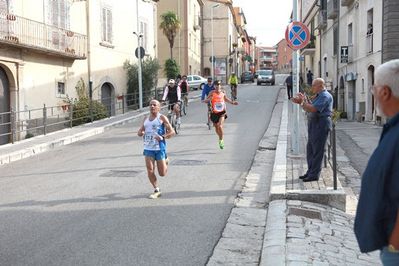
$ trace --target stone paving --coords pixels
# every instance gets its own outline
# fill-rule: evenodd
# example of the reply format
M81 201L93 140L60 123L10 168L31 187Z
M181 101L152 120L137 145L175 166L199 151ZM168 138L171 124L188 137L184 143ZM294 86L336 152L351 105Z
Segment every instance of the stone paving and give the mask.
M380 263L377 253L365 254L360 253L353 231L353 216L335 208L320 204L302 201L277 200L270 203L268 213L268 224L265 237L263 258L261 265L379 265Z

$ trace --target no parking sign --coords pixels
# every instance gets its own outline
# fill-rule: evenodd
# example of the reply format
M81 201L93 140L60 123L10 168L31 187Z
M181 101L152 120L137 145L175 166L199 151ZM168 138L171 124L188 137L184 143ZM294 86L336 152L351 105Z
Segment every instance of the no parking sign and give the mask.
M287 27L285 34L285 38L289 46L294 50L298 50L304 48L309 42L310 38L310 34L307 26L301 22L295 21L296 22L291 22Z

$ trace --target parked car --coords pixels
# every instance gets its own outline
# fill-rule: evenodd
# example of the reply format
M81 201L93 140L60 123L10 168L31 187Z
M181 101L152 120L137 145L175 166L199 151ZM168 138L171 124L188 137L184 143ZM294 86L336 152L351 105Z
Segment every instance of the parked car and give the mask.
M254 77L252 73L248 71L244 71L241 76L241 83L244 83L248 81L253 82L254 82Z
M258 73L257 81L257 85L261 85L263 83L273 85L275 85L275 74L273 70L269 69L265 69L263 70L259 70Z
M190 88L191 89L195 90L202 89L202 85L203 86L207 83L207 79L201 76L197 75L188 75L187 78L188 83Z

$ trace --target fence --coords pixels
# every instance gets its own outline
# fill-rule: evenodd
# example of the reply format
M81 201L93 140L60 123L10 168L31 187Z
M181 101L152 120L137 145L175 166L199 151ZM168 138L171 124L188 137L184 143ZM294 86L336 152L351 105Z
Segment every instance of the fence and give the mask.
M333 182L334 190L337 190L337 169L336 150L336 137L335 122L332 123L332 128L329 134L329 136L327 142L327 153L324 158L325 158L325 167L327 167L327 163L329 163L332 168L333 174Z
M14 143L16 141L31 137L38 135L45 135L48 133L90 122L100 119L113 116L119 114L123 114L128 111L139 109L139 96L137 92L132 94L124 94L114 97L103 97L98 100L77 100L57 106L46 106L44 103L43 107L18 111L12 109L8 112L0 113L0 144ZM154 89L147 92L143 92L143 105L147 107L149 101L154 98L159 99L162 89Z

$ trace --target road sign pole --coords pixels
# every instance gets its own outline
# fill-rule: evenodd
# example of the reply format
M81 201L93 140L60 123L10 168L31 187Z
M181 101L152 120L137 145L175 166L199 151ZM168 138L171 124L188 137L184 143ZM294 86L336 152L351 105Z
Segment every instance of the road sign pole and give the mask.
M292 152L295 156L299 154L299 105L295 104L294 103L293 110L292 123L291 142L291 146ZM294 50L293 54L292 55L292 64L293 70L292 68L293 78L293 95L296 95L299 91L299 74L300 70L299 61L299 50ZM298 15L297 0L293 0L293 20L294 22L298 20Z

